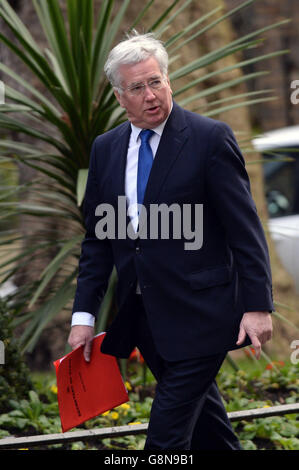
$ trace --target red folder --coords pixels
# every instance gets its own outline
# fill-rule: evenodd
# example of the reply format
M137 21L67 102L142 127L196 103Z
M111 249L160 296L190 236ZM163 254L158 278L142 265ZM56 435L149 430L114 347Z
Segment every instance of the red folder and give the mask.
M56 370L58 401L62 430L64 432L84 422L129 400L128 394L126 389L115 357L104 354L100 351L101 344L106 333L102 333L94 338L90 362L86 362L83 355L83 346L79 347L60 359L56 360L54 364Z

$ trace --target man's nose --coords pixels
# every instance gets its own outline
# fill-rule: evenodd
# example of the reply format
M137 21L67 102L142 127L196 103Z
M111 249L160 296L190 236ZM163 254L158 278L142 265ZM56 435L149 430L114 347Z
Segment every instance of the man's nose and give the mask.
M146 100L151 100L155 98L156 97L151 88L148 84L145 84L144 96Z

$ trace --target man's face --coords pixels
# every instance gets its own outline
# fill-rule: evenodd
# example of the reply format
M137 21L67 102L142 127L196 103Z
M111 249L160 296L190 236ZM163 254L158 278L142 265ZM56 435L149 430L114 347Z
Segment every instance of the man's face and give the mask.
M128 119L136 126L140 128L146 128L151 129L156 127L164 121L170 113L172 102L172 92L168 77L163 79L158 62L153 56L148 59L133 65L122 65L118 68L121 79L121 85L124 90L121 94L115 91L116 97L121 106L126 109ZM156 79L163 80L161 88L155 90L147 85ZM141 93L136 95L129 90L142 84L146 85Z

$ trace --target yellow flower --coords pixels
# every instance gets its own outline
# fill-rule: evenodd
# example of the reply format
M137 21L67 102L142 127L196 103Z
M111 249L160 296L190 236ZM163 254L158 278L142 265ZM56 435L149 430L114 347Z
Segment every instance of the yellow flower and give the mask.
M135 421L137 422L133 422L127 423L130 425L134 425L143 424L139 421Z
M132 388L131 384L127 381L125 382L125 386L129 392L130 390L131 392Z
M57 394L57 386L53 384L50 388L50 389L53 393Z
M124 403L120 405L119 408L121 408L125 410L126 410L130 409L130 405L128 403Z
M117 420L119 417L119 413L114 411L114 412L111 413L111 417L113 420Z
M267 405L264 405L263 408L269 408L271 406Z
M106 416L109 415L110 411L109 409L108 411L107 411L103 413L102 412L102 416Z

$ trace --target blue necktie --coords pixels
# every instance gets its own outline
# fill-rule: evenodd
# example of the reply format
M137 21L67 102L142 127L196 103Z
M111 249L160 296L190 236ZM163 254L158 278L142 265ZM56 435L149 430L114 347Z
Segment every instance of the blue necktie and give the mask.
M150 137L155 133L151 129L146 129L141 131L139 135L141 139L141 144L139 150L138 162L137 185L137 203L142 205L147 184L153 161L153 154L149 142Z

